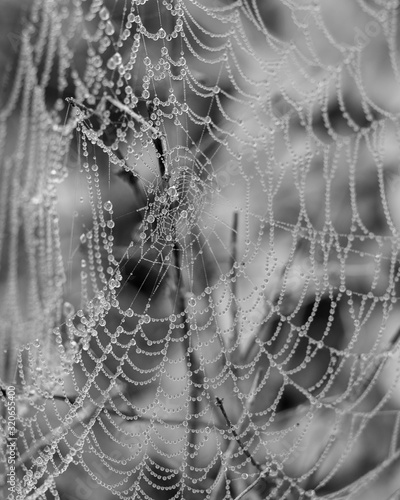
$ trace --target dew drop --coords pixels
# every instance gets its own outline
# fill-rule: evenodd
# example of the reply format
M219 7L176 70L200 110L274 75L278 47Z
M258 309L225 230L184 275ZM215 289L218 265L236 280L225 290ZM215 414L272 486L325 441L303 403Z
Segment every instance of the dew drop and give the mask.
M108 200L104 204L104 208L107 212L111 212L113 208L112 202Z
M109 18L109 12L107 8L103 6L100 11L99 14L100 19L103 21L107 21Z
M63 307L63 313L66 318L70 318L75 314L75 310L74 306L70 303L68 302L64 302Z
M121 53L116 52L113 57L114 61L116 65L116 66L120 66L122 63L122 58L120 54Z
M178 197L178 192L175 186L171 186L167 191L169 195L173 201L177 199Z
M112 25L111 21L107 21L105 29L105 33L109 36L113 35L115 31L113 24Z
M113 57L109 59L107 63L107 68L111 70L115 70L117 66L115 62Z

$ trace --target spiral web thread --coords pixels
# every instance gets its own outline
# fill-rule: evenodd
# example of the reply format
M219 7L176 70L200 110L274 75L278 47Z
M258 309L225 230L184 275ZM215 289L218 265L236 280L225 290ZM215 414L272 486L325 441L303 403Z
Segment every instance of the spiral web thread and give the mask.
M23 498L99 499L128 498L240 499L365 498L369 487L376 499L384 481L394 490L399 456L398 338L399 218L396 197L400 140L398 123L397 2L331 2L172 0L34 0L22 17L17 56L5 78L0 117L0 285L2 290L0 336L1 420L1 488L7 493L10 385L15 387L17 441L15 489Z

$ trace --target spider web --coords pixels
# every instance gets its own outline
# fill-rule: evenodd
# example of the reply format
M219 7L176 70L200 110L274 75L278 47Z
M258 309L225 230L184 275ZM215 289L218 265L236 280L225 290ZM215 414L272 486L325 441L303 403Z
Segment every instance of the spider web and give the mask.
M398 183L399 131L398 127L397 2L330 2L168 0L34 0L22 17L19 4L12 6L21 23L19 34L9 38L19 55L4 77L0 124L1 178L0 185L1 387L1 487L28 499L147 498L236 499L365 498L370 487L373 499L395 490L399 456L398 337L399 224Z

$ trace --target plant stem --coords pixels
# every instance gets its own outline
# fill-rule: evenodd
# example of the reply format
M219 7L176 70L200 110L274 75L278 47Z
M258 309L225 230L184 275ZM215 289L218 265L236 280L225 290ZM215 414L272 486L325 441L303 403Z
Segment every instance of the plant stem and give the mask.
M160 133L158 133L156 137L153 138L153 142L157 152L158 156L158 162L161 179L165 179L167 172L167 168L164 148ZM147 106L149 117L149 119L152 113L153 113L154 107L153 103L149 103Z
M236 267L237 259L237 245L238 223L238 213L236 210L234 213L232 227L231 231L230 254L230 267L233 274L231 281L230 279L231 292L232 296L230 309L232 318L232 328L230 334L229 343L228 348L232 351L237 342L239 332L237 320L238 313L237 302L237 271Z
M227 467L230 463L237 447L239 445L242 450L250 459L255 467L262 472L263 470L259 464L253 459L251 455L244 447L238 435L244 430L244 425L246 413L252 412L258 387L264 374L263 370L259 369L255 377L241 418L241 422L238 433L234 430L232 423L227 415L221 399L216 398L217 404L223 415L228 426L235 438L235 440L231 441L227 449L224 454L224 458L221 462L220 469L217 475L217 481L213 489L213 493L212 500L217 500L221 496L224 486L224 482L223 468L226 463Z
M245 497L245 495L251 491L261 480L265 479L266 476L268 472L268 470L263 470L265 471L261 472L254 482L252 483L233 500L240 500Z
M107 100L116 107L130 116L142 125L148 130L150 131L158 137L162 136L161 135L158 129L152 126L140 115L132 110L127 106L115 99L109 96L105 96Z
M253 466L257 468L259 471L263 471L263 468L261 466L253 457L242 442L239 435L236 431L227 414L223 405L223 400L217 397L216 399L216 403L224 417L229 428L231 432L235 439L233 443L237 442L237 443L243 452L250 460ZM227 451L229 453L230 446Z
M188 467L192 467L195 463L194 461L195 455L196 436L195 432L198 426L195 416L199 414L200 410L200 403L198 400L199 389L203 384L203 379L200 366L192 349L190 349L189 332L189 321L187 315L187 306L184 292L181 265L181 249L176 241L173 247L173 257L176 275L177 299L177 313L181 316L183 324L183 345L187 357L190 376L190 385L189 396L190 400L189 419L189 430L187 448L187 453L188 457L187 462Z

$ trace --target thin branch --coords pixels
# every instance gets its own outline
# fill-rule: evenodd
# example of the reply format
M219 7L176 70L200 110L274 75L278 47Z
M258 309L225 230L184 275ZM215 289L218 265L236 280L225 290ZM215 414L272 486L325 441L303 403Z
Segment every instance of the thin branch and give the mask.
M81 113L83 109L87 114L88 115L78 116L78 121L86 120L92 116L96 116L102 120L102 122L104 117L103 117L100 112L95 109L89 108L82 103L76 100L75 98L71 97L66 97L65 99L67 103L71 105L76 108L80 108Z
M265 479L269 471L267 469L263 471L262 471L253 483L252 483L233 500L239 500L245 497L245 495L251 491L261 480Z
M398 329L393 336L389 343L388 351L389 350L396 348L398 343L399 343L400 337L400 328L398 328Z
M164 146L161 138L161 134L159 132L153 140L157 153L159 168L161 179L165 179L167 173L167 169ZM149 118L153 112L154 108L153 103L149 102L147 106Z
M183 426L185 421L178 419L153 417L138 416L130 423L143 422L147 422L158 425L166 425ZM210 427L210 423L199 419L196 422L198 428L208 429L212 428L216 430L223 431L225 430L225 427L217 424L212 424ZM108 413L111 415L123 417L133 417L134 415L129 413L123 412L117 412L113 410L111 411L107 408Z
M193 466L195 463L192 458L195 450L196 440L196 430L198 426L195 416L199 414L200 410L200 403L198 400L199 389L203 384L203 379L200 366L195 356L194 351L190 349L189 332L189 323L187 315L187 306L184 292L181 265L181 249L176 241L173 247L173 256L176 275L177 301L177 312L182 317L183 327L183 344L190 369L190 375L191 381L189 394L190 400L190 409L188 441L187 445L188 459L188 466Z
M399 488L395 490L386 500L399 500L400 498L400 488Z
M124 112L131 117L141 124L145 129L145 131L151 131L157 137L162 137L162 135L158 129L149 124L147 120L146 120L139 114L130 109L130 108L117 100L109 96L104 97L112 104L119 109Z
M238 432L235 431L226 413L221 399L217 398L217 405L220 409L232 433L235 437L235 440L232 440L224 454L224 458L221 462L219 473L217 475L217 481L213 489L212 500L216 500L220 497L224 487L224 481L223 468L226 463L226 470L229 471L229 465L236 450L238 445L239 445L243 452L252 459L252 458L248 451L245 449L238 436L243 432L245 425L245 420L246 414L251 413L254 405L258 387L264 374L263 370L259 368L254 379L249 395L246 401L245 407L241 419L241 423ZM262 467L260 466L254 461L258 470L263 471Z
M216 397L216 404L219 408L224 417L229 428L236 441L243 452L250 460L254 467L256 467L259 471L263 471L262 467L253 457L242 442L239 436L229 418L227 414L223 405L223 399Z
M233 349L238 339L238 332L239 332L237 320L238 313L237 302L237 271L236 267L237 259L237 246L238 224L238 213L236 210L234 213L232 227L231 231L230 254L230 267L233 274L231 281L230 279L231 293L232 296L231 301L231 307L230 307L232 319L232 327L229 340L229 348Z
M119 149L113 151L109 148L112 143L110 132L106 129L103 132L104 140L102 140L98 137L91 134L91 129L89 129L81 123L82 131L90 140L98 144L101 149L107 154L113 163L119 163L125 165L115 174L129 184L139 200L144 204L144 196L139 184L139 180L140 178L137 172L135 172L133 168L129 166L125 158ZM90 118L92 115L98 117L101 123L105 120L100 112L95 109L90 109L72 97L69 97L65 100L76 108L80 108L80 113L82 116L77 116L76 124ZM83 115L83 109L87 115Z

